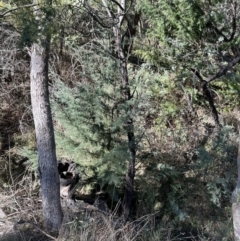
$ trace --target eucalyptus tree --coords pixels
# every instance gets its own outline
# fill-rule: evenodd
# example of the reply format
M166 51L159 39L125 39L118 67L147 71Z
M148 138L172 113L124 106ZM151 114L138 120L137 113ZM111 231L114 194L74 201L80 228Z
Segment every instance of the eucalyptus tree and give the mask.
M34 121L37 141L37 145L39 160L39 172L41 181L42 193L42 202L44 222L47 230L52 233L57 234L58 230L60 227L62 219L62 214L60 202L60 190L59 177L57 168L57 164L53 126L51 111L49 100L49 92L48 87L49 83L48 72L48 65L50 48L51 34L52 29L51 29L54 13L51 0L41 1L34 0L31 4L29 1L15 1L14 7L7 3L4 5L5 7L4 11L0 13L0 18L8 21L10 25L15 27L22 34L19 37L18 46L27 49L31 59L30 64L31 96L32 110Z
M48 231L57 235L57 233L62 221L62 214L60 200L60 189L59 176L57 166L56 149L55 144L53 124L49 98L49 92L48 87L49 83L48 70L51 35L51 23L53 19L53 15L52 0L46 0L42 6L37 5L34 8L35 23L37 27L36 37L32 42L29 52L31 59L31 68L30 74L31 86L31 99L33 115L37 141L37 145L39 160L38 168L41 182L42 194L42 203L44 222Z

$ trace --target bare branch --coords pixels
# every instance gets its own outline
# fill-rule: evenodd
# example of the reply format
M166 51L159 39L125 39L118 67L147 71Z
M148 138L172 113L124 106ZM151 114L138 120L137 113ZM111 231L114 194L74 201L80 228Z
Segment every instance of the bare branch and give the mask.
M240 62L240 55L234 59L230 62L229 62L227 66L222 69L214 75L206 79L205 81L209 83L223 76L224 75L238 63Z
M125 15L124 12L126 7L126 3L125 0L121 0L120 2L121 8L120 7L118 8L119 22L119 28L121 26Z
M86 9L88 12L96 22L100 24L103 28L111 28L115 25L118 24L114 22L115 18L116 20L118 19L114 17L111 12L110 12L111 16L109 19L109 15L107 18L104 18L99 16L99 12L91 7L89 4L88 0L86 0L85 3ZM106 6L104 4L103 2L103 6L108 8L106 9L110 11L109 9L107 5L106 4ZM110 20L110 23L106 22Z
M102 2L104 6L105 7L108 14L111 19L113 17L112 14L109 9L107 4L105 0L102 0Z
M192 68L190 69L198 79L202 82L210 83L211 82L223 76L224 75L237 64L240 62L240 55L234 59L230 62L229 61L228 65L223 68L214 75L212 75L212 76L205 79L200 73L199 71L194 68Z
M202 92L204 96L207 100L209 104L214 120L217 128L220 128L220 126L218 114L214 101L214 99L208 86L209 82L207 82L197 70L193 68L191 68L191 70L200 81L201 83Z
M33 7L39 4L29 4L27 5L19 6L8 10L1 14L0 13L0 18L2 18L7 14L17 10L21 8Z
M125 10L122 6L122 5L117 2L118 1L112 0L110 1L113 2L123 11L125 11Z
M190 69L193 73L200 81L201 82L206 82L206 80L204 80L204 79L200 73L199 71L194 68L190 68Z

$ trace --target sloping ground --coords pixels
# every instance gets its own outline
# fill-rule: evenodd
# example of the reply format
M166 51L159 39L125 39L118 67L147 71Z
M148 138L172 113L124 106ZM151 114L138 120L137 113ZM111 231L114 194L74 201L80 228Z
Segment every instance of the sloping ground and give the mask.
M39 217L35 216L40 221L26 221L28 215L28 220L33 219L30 216L35 214L29 212L24 221L21 216L25 210L21 210L22 212L15 213L13 220L12 222L7 219L11 218L11 214L5 216L0 222L4 225L0 234L0 241L19 241L23 240L42 241L54 240L59 241L69 240L80 241L104 241L123 240L127 241L132 240L136 240L136 237L141 235L143 230L145 232L145 227L153 217L149 216L137 221L124 223L123 220L116 215L116 210L112 212L108 209L104 201L97 200L94 205L90 205L81 201L76 201L64 199L62 202L64 215L62 227L59 232L59 238L52 238L43 230Z
M39 239L45 237L42 233L37 230L32 228L31 225L21 225L17 223L22 219L36 220L40 220L40 205L35 205L38 201L36 198L36 196L32 198L24 195L24 191L25 190L21 189L22 193L18 190L10 193L3 193L0 198L0 241L7 241L36 240L41 240ZM41 239L46 241L50 239Z
M3 210L2 208L5 208L5 206L7 202L8 198L9 200L8 196L1 195L0 212L0 237L4 236L4 234L8 233L13 229L14 225L14 223L10 220L9 220L7 216ZM1 238L0 240L2 240Z
M1 208L0 210L0 237L4 237L5 235L6 234L10 232L11 232L12 228L13 230L14 224L14 223L8 220L7 216L6 215L2 210ZM1 241L3 239L1 238L0 238Z

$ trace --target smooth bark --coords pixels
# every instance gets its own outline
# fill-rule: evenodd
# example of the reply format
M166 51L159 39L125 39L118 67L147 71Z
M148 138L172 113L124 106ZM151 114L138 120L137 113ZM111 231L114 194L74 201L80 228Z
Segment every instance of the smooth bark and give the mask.
M44 223L47 231L53 234L57 234L62 222L62 214L60 200L60 184L57 166L56 150L55 145L54 132L51 111L49 98L48 81L49 83L48 74L48 68L50 44L51 37L49 32L45 30L45 35L38 33L39 37L37 43L33 43L30 51L31 61L31 70L30 74L31 84L31 99L37 142L37 146L39 159L38 161L42 192L42 203ZM51 0L46 0L46 4L49 8L51 5ZM39 31L43 30L43 26L39 26ZM48 15L45 20L49 22Z
M55 146L54 133L49 99L48 84L48 48L44 47L39 44L33 44L31 51L31 71L30 75L31 81L31 100L37 141L37 145L39 160L39 169L42 191L42 199L43 215L46 228L50 231L57 231L61 224L62 217L60 201L60 187Z

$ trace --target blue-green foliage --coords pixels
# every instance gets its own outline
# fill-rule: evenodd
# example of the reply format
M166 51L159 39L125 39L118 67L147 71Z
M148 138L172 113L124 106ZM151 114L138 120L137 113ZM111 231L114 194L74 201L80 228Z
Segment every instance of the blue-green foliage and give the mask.
M152 89L157 82L159 77L156 73L155 77L148 66L144 66L140 69L133 68L129 65L129 74L131 89L133 97L131 100L125 101L122 95L119 62L108 55L106 50L101 50L102 46L89 44L82 47L71 49L72 60L75 66L74 75L79 75L79 82L75 83L73 89L58 79L53 89L52 105L55 124L57 151L58 156L62 156L72 158L84 168L94 170L94 174L97 174L102 186L106 183L118 186L121 185L126 171L126 164L129 158L126 125L129 118L133 118L135 128L134 130L137 143L137 149L140 148L145 137L144 118L150 113L156 110L150 106L150 101L153 95Z
M113 150L117 145L121 145L121 134L123 135L124 114L118 113L120 107L115 105L118 101L121 103L119 93L114 85L113 74L110 67L104 64L104 58L101 59L103 65L99 66L97 59L97 55L95 60L87 62L89 66L90 71L87 70L83 73L89 82L77 84L75 88L69 88L62 82L58 81L55 85L53 107L54 117L56 121L56 139L58 154L72 158L82 166L93 166L100 169L102 158ZM120 163L117 171L122 175L122 168L119 166L124 166L126 160L126 155L119 155L113 159L111 165L105 168L111 172L112 168L116 171L114 167L115 161ZM123 153L127 151L127 149L123 149Z
M237 134L235 131L233 126L225 126L221 131L215 138L211 138L206 146L202 146L198 148L198 161L193 166L198 169L199 173L203 174L203 180L207 182L206 187L207 190L210 195L210 199L213 203L219 207L221 206L224 200L229 200L231 196L233 188L233 184L235 183L236 165L236 157L237 147L233 141L237 139Z

